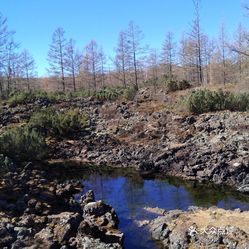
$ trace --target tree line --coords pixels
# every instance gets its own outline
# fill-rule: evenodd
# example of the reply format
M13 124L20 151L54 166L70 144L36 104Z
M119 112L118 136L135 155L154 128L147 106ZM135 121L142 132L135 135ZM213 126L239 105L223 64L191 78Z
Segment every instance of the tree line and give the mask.
M9 91L15 90L21 87L26 87L29 91L31 88L31 78L35 77L35 62L31 54L25 49L20 51L20 44L14 41L14 36L15 32L8 29L7 20L0 12L0 93L6 92L7 94L11 92Z
M100 45L93 39L85 46L84 51L77 49L73 39L66 39L64 28L57 28L53 33L47 57L48 62L49 84L56 83L58 90L62 91L71 90L75 91L80 88L87 88L95 91L99 88L111 85L122 85L126 87L131 85L138 89L141 84L150 83L156 87L162 80L184 79L195 85L200 85L214 83L220 83L225 84L229 83L242 82L246 79L248 71L249 54L248 50L249 34L245 28L240 23L234 34L234 38L229 40L224 23L221 25L218 38L212 39L205 34L201 27L200 0L193 0L194 16L190 29L184 33L180 40L176 41L172 32L168 32L160 50L143 45L144 34L137 24L131 21L127 27L119 33L114 57L107 56ZM0 15L0 92L9 94L13 90L21 89L30 90L34 88L33 81L42 81L36 77L36 67L34 59L27 50L20 51L20 45L13 40L14 32L8 29L6 18Z

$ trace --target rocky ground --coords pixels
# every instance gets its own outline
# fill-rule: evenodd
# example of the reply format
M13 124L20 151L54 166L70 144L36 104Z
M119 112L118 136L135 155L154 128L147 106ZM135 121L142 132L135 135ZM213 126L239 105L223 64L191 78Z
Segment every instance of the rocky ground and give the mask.
M71 181L61 183L56 179L56 175L44 167L42 171L40 167L29 164L22 169L16 169L15 172L9 172L5 177L0 180L0 248L9 249L15 249L28 248L37 249L41 248L52 249L60 248L67 249L99 248L107 249L111 248L115 249L122 248L123 235L118 229L118 225L119 221L117 215L112 207L100 201L95 201L93 192L89 191L81 198L79 202L75 201L74 195L82 190L81 182Z
M10 108L6 106L2 107L0 119L0 128L9 125L19 125L28 120L33 111L50 106L62 109L76 107L87 114L90 119L90 125L87 130L78 134L72 134L71 139L50 140L51 159L62 159L77 160L97 165L131 166L145 173L162 172L168 175L174 175L189 179L193 179L203 182L213 182L217 184L226 184L237 188L243 192L249 192L249 113L229 112L229 111L210 113L195 116L175 108L175 96L167 95L162 92L152 96L149 89L141 89L135 101L117 102L103 102L79 99L72 101L59 102L55 104L47 102L37 102L32 104Z
M167 95L161 91L156 95L151 95L149 89L141 89L135 101L100 102L88 99L82 99L53 103L46 101L36 101L35 103L13 107L6 105L0 106L0 130L8 126L21 125L28 121L33 112L51 106L61 109L76 107L89 116L90 124L86 130L62 139L48 139L50 150L50 162L69 160L76 160L82 163L93 164L102 167L108 166L133 167L145 174L162 172L166 175L172 175L202 182L211 182L233 186L242 192L249 194L249 113L230 112L228 111L198 115L193 115L177 109L174 95ZM122 248L123 234L118 231L118 218L113 208L102 202L96 202L92 192L88 193L79 203L74 200L73 196L82 187L76 182L61 183L53 179L50 168L49 175L45 168L41 169L28 164L25 168L15 172L8 173L0 182L0 248L106 248ZM231 234L219 236L215 242L210 242L210 237L198 234L190 235L186 229L192 225L200 230L203 226L218 226L224 223L198 223L195 219L196 215L206 215L208 221L214 221L225 214L232 217L236 216L239 220L249 217L248 213L235 212L231 213L220 213L224 211L211 209L205 211L201 210L185 212L177 211L170 212L151 223L152 234L155 239L162 240L166 248L202 248L207 245L211 248L218 248L217 245L225 245L229 248L246 248L243 243L249 243L248 236L249 231L232 220L227 219L226 228L231 224ZM172 239L175 234L179 234L177 238Z
M208 248L212 249L221 248L230 248L245 249L249 248L249 212L242 212L239 210L231 211L227 211L213 207L205 209L194 207L190 207L188 211L175 210L167 212L159 209L160 216L148 224L150 230L153 238L162 242L164 248L175 249L186 249L193 248L197 249Z

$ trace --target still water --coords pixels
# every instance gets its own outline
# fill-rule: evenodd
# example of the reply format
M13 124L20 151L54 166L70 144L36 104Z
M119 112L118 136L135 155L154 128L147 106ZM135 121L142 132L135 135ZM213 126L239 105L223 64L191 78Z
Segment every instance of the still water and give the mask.
M152 240L148 231L144 228L139 228L136 221L149 219L153 218L153 214L147 212L142 208L147 207L157 207L169 210L176 209L187 210L189 206L193 205L200 206L211 206L213 205L227 209L241 208L243 210L249 210L249 197L230 190L226 188L203 185L197 184L193 182L184 181L176 178L161 178L155 177L152 179L145 179L137 173L131 173L116 171L106 173L94 172L86 174L82 177L82 181L85 188L82 194L91 189L94 191L96 200L102 200L113 206L117 213L120 221L119 227L121 231L125 233L125 239L124 243L126 249L156 249L160 248L160 244Z

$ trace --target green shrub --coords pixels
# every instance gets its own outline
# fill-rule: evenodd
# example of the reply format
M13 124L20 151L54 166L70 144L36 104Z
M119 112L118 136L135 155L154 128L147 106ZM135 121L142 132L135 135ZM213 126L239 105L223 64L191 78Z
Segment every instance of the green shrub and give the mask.
M166 85L169 92L175 92L173 91L183 90L187 89L191 87L190 83L186 80L178 80L174 77L171 77L167 75L163 75L161 79L161 82Z
M35 91L31 92L19 91L17 91L10 94L8 99L7 102L11 107L18 105L30 103L38 100L45 101L51 101L51 102L70 99L71 98L70 93L56 92Z
M137 93L137 89L133 86L129 86L131 87L124 88L123 95L123 97L127 100L132 100L130 101L134 100L135 97Z
M8 98L7 103L11 106L15 106L20 104L24 104L28 102L30 97L28 92L27 92L19 91L21 92L17 92L10 94L9 100Z
M46 157L47 153L47 146L43 137L34 129L30 129L30 128L26 126L24 127L17 127L8 129L3 132L0 136L0 153L6 157L10 158L15 161L25 161L40 160Z
M14 165L12 161L6 156L2 154L0 154L0 174L3 173L5 173L11 169L15 168L14 167Z
M34 113L29 122L29 127L34 127L40 130L41 131L57 136L65 136L70 135L70 133L84 129L87 125L88 121L85 115L80 113L79 110L75 109L71 109L64 111L55 111L57 110L50 108L48 108L38 113Z
M120 97L124 97L130 99L134 98L136 91L134 87L126 87L128 88L120 87L106 87L98 90L97 91L82 89L76 92L55 92L35 91L31 92L19 91L12 92L6 102L12 107L23 104L31 103L37 101L37 100L54 102L59 101L63 101L72 100L76 98L83 98L92 97L98 100L103 101L114 101Z
M134 86L131 86L127 87L108 87L98 90L94 93L94 97L99 100L104 101L114 101L118 99L118 98L122 98L122 97L128 100L133 100L135 96L137 91L135 87Z
M177 90L183 90L187 89L191 87L190 83L186 80L181 80L177 82Z
M168 91L173 92L179 90L178 87L178 82L174 80L171 80L167 82L167 85Z
M221 90L217 91L203 90L198 90L190 93L186 98L184 102L187 107L187 109L191 112L198 114L208 112L224 110L239 111L245 111L249 109L249 94L247 93L234 93L224 92Z
M82 98L86 98L92 96L93 96L94 92L84 89L81 89L81 90L74 92L70 92L69 95L71 99L79 97Z
M117 88L105 88L101 89L97 91L96 91L94 95L95 95L96 99L103 101L107 101L106 100L110 101L114 101L115 100L122 94L122 90Z

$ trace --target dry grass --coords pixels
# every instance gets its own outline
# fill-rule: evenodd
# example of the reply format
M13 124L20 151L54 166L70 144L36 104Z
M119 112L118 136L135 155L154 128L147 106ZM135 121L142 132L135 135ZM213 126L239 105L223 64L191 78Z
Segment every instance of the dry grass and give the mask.
M149 114L160 111L160 110L165 109L166 106L164 102L155 100L151 100L144 102L138 104L140 105L136 106L133 106L131 109L132 112L137 112L142 113Z
M209 227L207 226L223 227L231 225L239 228L246 232L248 235L249 231L249 212L241 212L243 213L233 211L215 208L211 208L207 210L199 210L190 214L188 213L181 215L180 218L185 224L190 226L190 225L195 223L198 227Z
M205 85L194 88L195 89L207 89L209 90L216 91L220 89L222 89L224 91L232 92L236 92L238 87L238 85L234 84L211 84L209 85Z

